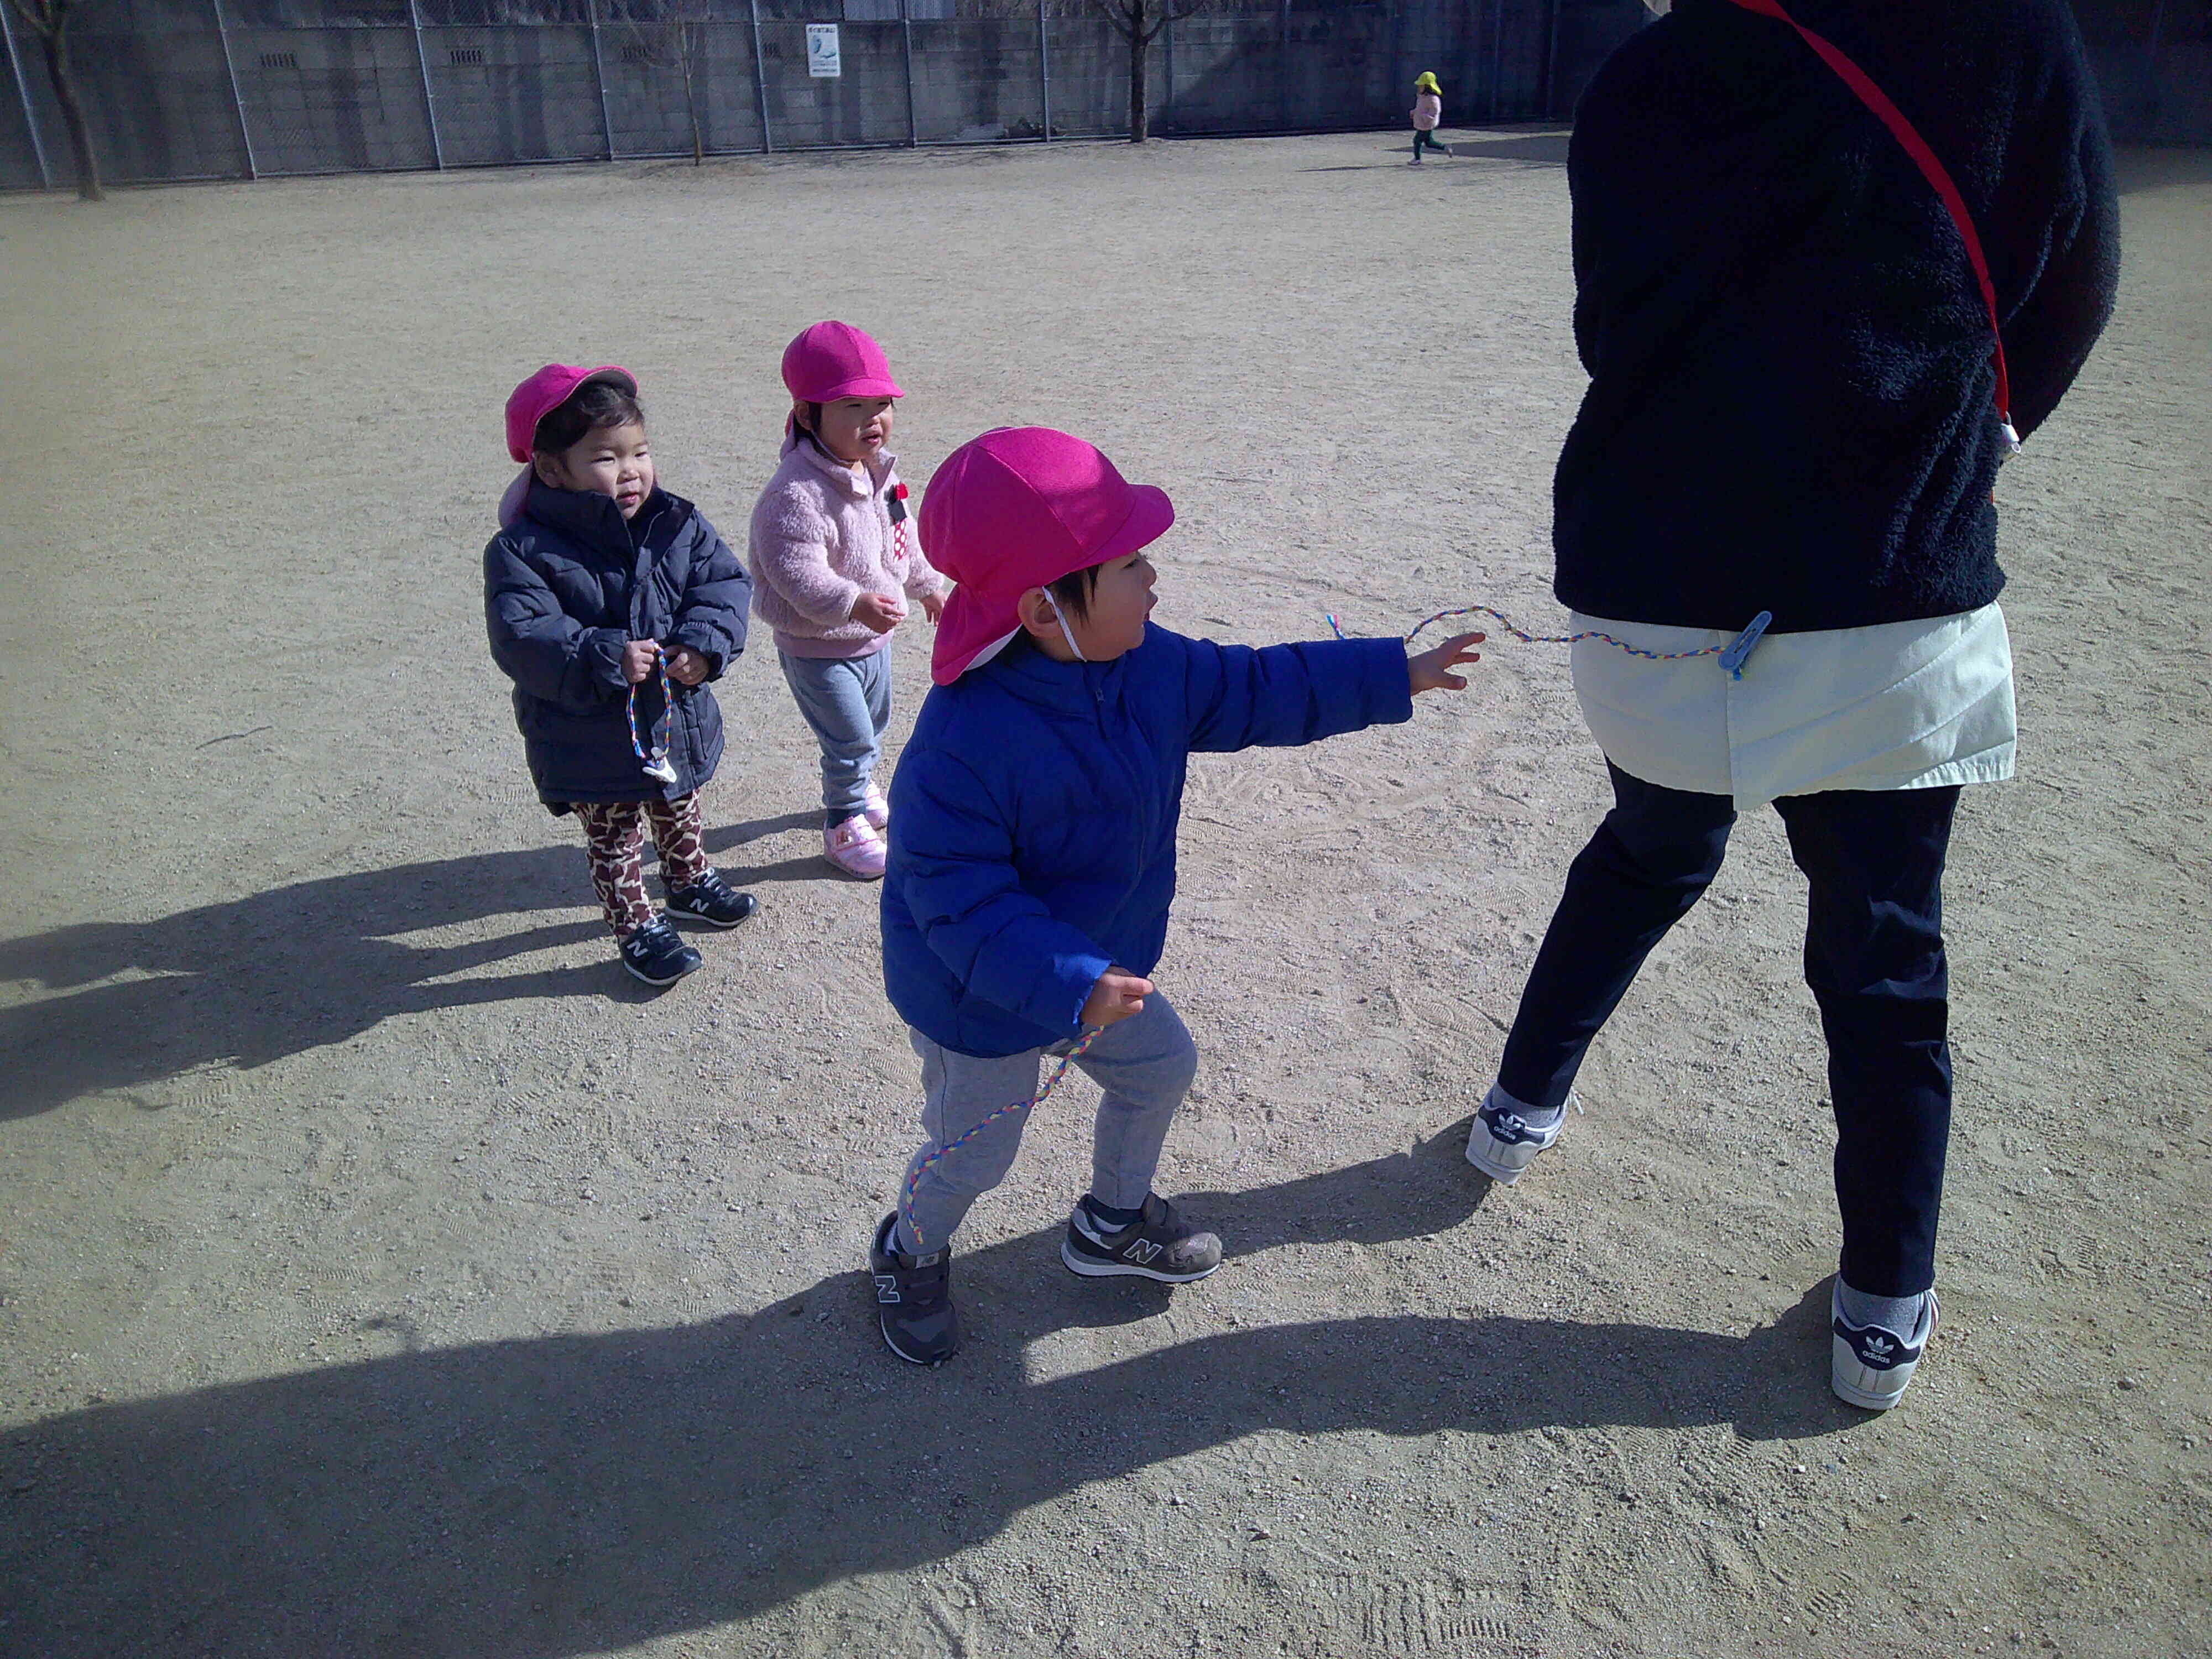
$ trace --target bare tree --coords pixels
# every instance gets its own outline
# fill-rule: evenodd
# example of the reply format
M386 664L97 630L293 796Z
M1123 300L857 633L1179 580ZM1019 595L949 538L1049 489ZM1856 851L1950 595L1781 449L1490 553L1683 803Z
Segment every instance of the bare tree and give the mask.
M81 199L95 202L104 198L88 126L76 94L70 58L67 30L72 0L12 0L12 4L41 42L52 84L70 141Z
M1130 68L1130 143L1144 143L1149 137L1147 60L1149 46L1168 25L1207 8L1213 0L1089 0L1094 9L1106 17L1128 45Z
M627 26L633 38L635 59L658 69L672 69L680 73L695 165L702 164L704 153L702 113L704 64L710 0L661 0L652 18L631 18Z

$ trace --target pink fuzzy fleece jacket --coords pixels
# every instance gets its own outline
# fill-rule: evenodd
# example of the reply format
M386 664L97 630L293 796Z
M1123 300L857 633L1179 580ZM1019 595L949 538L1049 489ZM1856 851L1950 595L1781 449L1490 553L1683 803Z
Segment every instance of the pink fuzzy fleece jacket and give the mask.
M898 486L893 459L886 454L859 472L836 461L795 430L787 438L780 466L757 503L750 520L749 546L755 612L773 631L779 649L795 657L859 659L887 647L890 633L877 634L851 617L854 605L863 592L915 599L942 592L947 585L923 555L913 515L895 525L890 507Z

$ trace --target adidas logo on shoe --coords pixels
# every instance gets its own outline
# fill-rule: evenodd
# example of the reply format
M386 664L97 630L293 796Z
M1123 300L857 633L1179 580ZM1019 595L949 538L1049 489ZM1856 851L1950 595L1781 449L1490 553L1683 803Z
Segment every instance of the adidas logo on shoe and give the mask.
M1536 1156L1556 1141L1565 1125L1565 1105L1547 1123L1531 1124L1517 1107L1521 1104L1493 1085L1471 1127L1466 1153L1468 1162L1500 1184L1514 1183Z
M1516 1113L1501 1112L1488 1120L1492 1135L1502 1144L1511 1146L1545 1139L1537 1132L1531 1130L1523 1118Z
M1923 1357L1935 1326L1937 1309L1933 1291L1925 1297L1915 1330L1905 1334L1879 1326L1859 1326L1850 1323L1843 1314L1839 1292L1832 1293L1832 1389L1838 1397L1862 1408L1880 1411L1893 1407L1901 1397Z

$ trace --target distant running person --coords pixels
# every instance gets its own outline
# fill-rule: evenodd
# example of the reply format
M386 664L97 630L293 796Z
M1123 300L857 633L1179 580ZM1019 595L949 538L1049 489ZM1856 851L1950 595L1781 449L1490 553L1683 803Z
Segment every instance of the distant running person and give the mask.
M1424 71L1419 76L1415 83L1415 100L1411 112L1413 131L1413 155L1409 165L1421 166L1424 145L1449 156L1449 148L1436 139L1434 134L1442 119L1441 87L1434 72Z
M1729 646L1763 612L1771 620L1735 678L1709 656L1661 662L1586 641L1572 659L1577 700L1606 758L1617 803L1572 865L1467 1150L1477 1168L1509 1182L1554 1140L1583 1054L1655 945L1713 879L1738 811L1773 804L1811 890L1804 963L1828 1046L1843 1246L1832 1296L1832 1387L1847 1402L1884 1410L1903 1395L1935 1324L1934 1250L1953 1097L1940 884L1960 787L2012 775L2015 724L1992 488L2014 433L2033 434L2065 393L2109 316L2118 271L2118 212L2109 148L2078 33L2063 0L1685 0L1604 64L1579 105L1569 155L1577 344L1592 380L1557 468L1554 589L1579 629L1599 629L1655 654Z

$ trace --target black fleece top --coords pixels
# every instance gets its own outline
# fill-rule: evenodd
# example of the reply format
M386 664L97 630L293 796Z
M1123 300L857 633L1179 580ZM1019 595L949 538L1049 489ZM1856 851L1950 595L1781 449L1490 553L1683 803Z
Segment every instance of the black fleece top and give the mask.
M1578 108L1570 154L1577 347L1592 380L1561 456L1555 481L1556 595L1571 608L1607 618L1734 629L1769 609L1776 632L1832 629L1953 614L1990 602L2001 589L1991 490L2001 452L1987 313L1954 223L1913 161L1846 85L1788 26L1722 0L1680 0L1673 13L1623 44L1589 84ZM1784 0L1798 21L1837 45L1898 105L1953 176L1978 227L1996 290L2017 429L2031 434L2060 401L2110 314L2118 270L2118 205L2108 139L2077 29L2063 0Z

